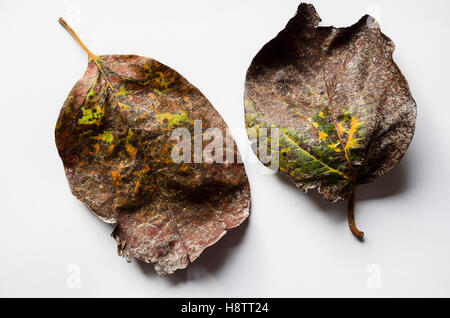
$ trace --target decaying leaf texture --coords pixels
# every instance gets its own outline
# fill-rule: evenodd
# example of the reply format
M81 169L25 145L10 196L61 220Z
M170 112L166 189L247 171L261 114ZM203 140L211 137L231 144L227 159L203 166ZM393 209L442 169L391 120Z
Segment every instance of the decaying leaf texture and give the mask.
M247 73L245 88L245 98L246 124L248 129L280 129L279 163L280 171L288 176L298 188L306 191L318 187L318 191L328 200L334 202L349 198L349 221L352 232L360 239L363 235L354 224L353 210L355 186L366 183L386 174L401 160L413 137L416 117L416 105L409 90L407 82L392 58L394 43L381 32L377 23L371 16L365 16L352 26L347 28L317 27L321 20L312 5L303 3L298 8L296 16L291 19L284 30L262 48L252 62Z
M201 120L203 130L212 127L220 129L225 139L227 125L202 93L174 70L153 59L132 55L114 55L96 56L88 50L69 26L60 18L60 23L71 33L88 54L89 62L83 78L76 83L63 106L55 129L56 143L73 194L90 208L103 221L116 225L113 235L117 242L119 254L130 261L133 257L152 264L160 276L185 267L199 256L205 248L217 242L228 230L241 224L249 216L250 200L249 186L243 163L174 163L171 158L171 151L176 141L171 138L171 132L178 127L188 128L194 139L194 120ZM235 146L235 156L239 155Z

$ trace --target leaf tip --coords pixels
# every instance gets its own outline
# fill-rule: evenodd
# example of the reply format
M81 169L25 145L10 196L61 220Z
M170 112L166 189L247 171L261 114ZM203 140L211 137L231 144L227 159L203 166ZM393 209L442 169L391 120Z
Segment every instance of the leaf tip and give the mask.
M321 20L321 19L316 10L314 6L311 4L306 3L302 2L298 7L296 16L293 18L297 18L297 23L302 25L308 27L314 28L317 27Z

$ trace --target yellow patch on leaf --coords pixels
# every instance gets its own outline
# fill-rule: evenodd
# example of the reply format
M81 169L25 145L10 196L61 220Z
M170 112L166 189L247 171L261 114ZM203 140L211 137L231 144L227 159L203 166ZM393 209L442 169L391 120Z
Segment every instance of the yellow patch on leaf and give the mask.
M128 135L127 135L125 144L125 148L127 152L130 156L132 158L134 158L135 157L137 152L137 148L133 146L130 142L133 135L133 134L130 128L128 131Z
M135 194L137 194L139 192L140 182L139 180L138 180L135 185L133 192Z
M341 134L346 131L345 127L344 127L342 122L338 122L340 123L337 123L338 134Z
M176 125L180 125L184 123L188 123L191 122L188 117L187 113L183 111L179 111L179 113L162 113L155 115L156 120L161 123L165 123L166 124L168 128L172 128L172 126Z
M335 143L335 144L332 143L327 146L336 152L339 152L337 153L341 152L341 150L339 146L339 143Z
M114 141L114 135L109 131L106 130L97 136L98 141L99 140L101 140L106 142L110 144Z
M119 91L118 90L115 94L115 96L119 96L126 95L128 93L124 86L122 86Z
M351 122L350 124L350 128L348 132L348 138L347 142L345 146L345 150L347 150L351 148L359 146L358 139L359 141L359 138L355 138L355 136L354 136L357 131L357 128L363 124L365 122L361 122L357 121L356 117L352 116Z
M114 185L118 185L119 180L120 176L120 172L115 170L111 171L111 174L113 182Z
M130 109L129 108L129 106L125 104L118 102L119 106L122 111Z
M170 84L171 84L175 81L176 75L176 73L171 74L171 76L167 76L170 78L167 80L166 81L166 76L161 72L156 72L156 74L160 77L156 78L155 79L159 86L159 89L166 90Z
M329 135L321 131L319 131L319 140L321 140L325 141L327 138L328 136Z

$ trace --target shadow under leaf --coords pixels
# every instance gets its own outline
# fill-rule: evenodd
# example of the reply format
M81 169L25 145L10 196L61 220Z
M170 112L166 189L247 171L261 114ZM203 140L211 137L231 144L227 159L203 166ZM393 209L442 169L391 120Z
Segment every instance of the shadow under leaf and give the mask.
M170 283L177 285L191 280L200 279L206 275L201 274L205 272L217 274L234 251L234 249L241 241L249 224L249 217L246 221L236 228L230 230L215 244L205 249L201 255L192 263L190 263L186 269L179 270L172 274L164 277L168 279ZM156 273L152 265L138 260L135 260L143 274L148 277L157 277Z

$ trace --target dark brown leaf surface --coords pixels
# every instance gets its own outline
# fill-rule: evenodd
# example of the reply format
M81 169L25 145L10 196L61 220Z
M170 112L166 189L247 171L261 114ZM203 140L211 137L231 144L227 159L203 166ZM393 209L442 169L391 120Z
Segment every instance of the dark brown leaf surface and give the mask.
M145 262L153 263L159 275L168 274L185 267L199 256L205 248L217 242L228 230L241 224L249 216L250 200L249 186L243 163L173 163L171 156L172 147L177 143L170 137L173 129L182 127L188 129L194 138L194 120L202 120L203 130L211 127L220 129L225 139L227 127L221 117L201 92L174 70L150 58L131 55L94 56L84 45L62 19L61 22L85 49L89 56L88 68L82 79L76 83L63 106L55 130L56 144L64 165L71 190L76 197L90 207L93 212L104 221L116 225L113 235L117 242L119 254L130 260L134 257Z
M252 62L247 73L245 88L246 125L248 129L280 129L279 170L290 177L296 186L305 191L316 187L326 200L335 202L350 197L349 220L354 234L362 238L353 223L353 207L355 186L366 183L386 174L401 160L413 137L416 117L416 105L411 95L407 82L392 58L394 43L381 32L375 20L367 15L353 26L345 28L318 27L320 19L312 5L302 3L299 7L296 16L291 19L284 30L262 48Z

